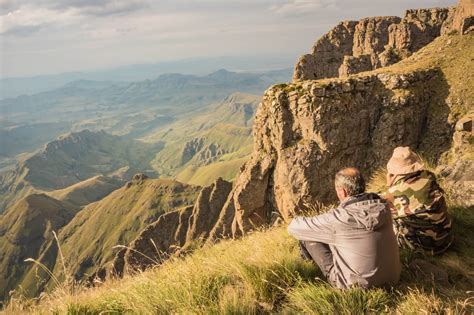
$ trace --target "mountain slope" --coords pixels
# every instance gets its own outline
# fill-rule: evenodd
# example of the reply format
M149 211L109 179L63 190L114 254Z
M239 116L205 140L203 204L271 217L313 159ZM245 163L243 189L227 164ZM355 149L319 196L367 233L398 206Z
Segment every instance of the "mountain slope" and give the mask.
M152 145L125 139L102 132L93 132L86 130L62 136L57 140L49 143L41 150L29 156L19 163L16 168L0 174L0 213L15 201L33 192L55 190L64 188L99 174L112 174L121 168L126 167L131 168L125 176L129 176L138 171L146 171L150 169L149 163L153 154L160 150L161 143Z
M124 183L124 181L118 178L109 177L101 175L95 176L63 189L53 191L46 193L50 196L58 200L70 203L78 207L84 206L102 199L113 191L121 187Z
M199 112L185 116L176 122L146 137L143 141L155 141L159 140L166 143L164 149L158 153L152 163L153 167L161 174L165 176L175 176L180 181L202 185L208 185L222 174L215 173L202 180L197 179L202 177L198 175L193 180L194 173L203 172L201 168L213 165L220 162L226 162L231 168L225 178L230 180L236 174L240 163L251 152L252 137L251 132L255 111L259 101L259 97L250 94L240 93L233 93L221 102L212 105Z
M57 231L70 221L75 214L77 209L67 203L52 198L44 194L33 194L24 198L17 203L4 215L0 217L0 279L0 296L2 299L8 296L8 292L16 287L31 267L31 263L24 262L25 258L38 257L42 251L46 249L47 244L53 240L53 231ZM52 267L49 261L42 261L47 266Z
M113 247L119 245L126 245L134 239L145 226L157 220L159 216L170 211L193 204L199 192L199 187L185 185L171 180L149 179L136 175L133 180L121 188L113 192L102 200L87 206L75 216L73 220L63 228L59 234L59 239L69 270L76 279L82 279L93 276L97 272L111 262L116 252ZM58 274L62 272L60 264L56 264L54 271Z

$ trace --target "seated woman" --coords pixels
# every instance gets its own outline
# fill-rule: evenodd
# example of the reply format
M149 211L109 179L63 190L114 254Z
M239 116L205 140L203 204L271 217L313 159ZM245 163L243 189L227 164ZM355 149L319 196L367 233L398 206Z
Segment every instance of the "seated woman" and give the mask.
M448 213L443 191L439 186L433 173L425 169L421 159L408 147L396 147L387 165L387 191L383 197L392 203L392 214L395 231L400 246L407 246L413 249L421 249L434 255L442 253L452 244L453 240L451 229L451 220Z

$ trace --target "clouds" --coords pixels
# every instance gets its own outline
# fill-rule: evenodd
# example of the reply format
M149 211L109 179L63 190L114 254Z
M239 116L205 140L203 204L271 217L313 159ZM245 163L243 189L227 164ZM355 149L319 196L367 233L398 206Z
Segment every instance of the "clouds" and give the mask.
M141 0L76 0L68 1L52 0L48 1L42 0L32 1L20 0L16 1L8 0L0 0L0 6L2 14L0 24L0 34L8 36L26 36L31 35L40 30L49 26L62 26L87 20L87 18L96 17L105 17L113 15L127 14L148 8L148 2Z
M316 39L340 21L376 15L402 15L404 9L413 7L412 0L244 0L0 0L0 22L1 76L29 75L101 68L125 64L166 61L187 58L203 57L281 54L296 59L301 54L308 51ZM418 7L454 5L457 0L419 0Z
M70 1L49 1L49 4L52 8L60 10L75 10L79 15L105 16L119 14L125 14L141 10L148 7L148 2L143 0L74 0Z

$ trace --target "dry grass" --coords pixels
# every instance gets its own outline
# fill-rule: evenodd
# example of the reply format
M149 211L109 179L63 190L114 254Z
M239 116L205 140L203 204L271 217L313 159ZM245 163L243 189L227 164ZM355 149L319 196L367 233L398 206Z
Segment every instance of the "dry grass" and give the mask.
M72 290L62 287L41 297L38 304L28 300L16 300L6 309L6 313L50 314L101 314L105 313L162 314L204 314L259 314L282 313L333 314L355 314L389 312L407 314L471 314L474 310L474 295L470 291L474 286L474 256L472 250L474 243L473 233L474 215L471 209L452 209L458 239L453 249L439 258L422 257L449 273L450 283L441 285L432 279L423 278L407 265L415 258L420 258L420 254L403 251L402 256L404 267L401 284L394 291L353 289L341 290L332 288L319 279L320 272L313 264L299 258L297 242L288 235L284 226L255 232L239 240L226 240L212 246L206 246L183 258L175 258L154 269L118 280L111 280L96 288L76 288Z

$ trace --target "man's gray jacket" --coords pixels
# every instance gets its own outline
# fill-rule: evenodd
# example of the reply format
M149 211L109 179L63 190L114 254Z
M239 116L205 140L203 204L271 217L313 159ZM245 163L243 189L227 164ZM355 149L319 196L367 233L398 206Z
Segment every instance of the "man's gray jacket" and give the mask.
M336 208L315 217L297 217L293 219L288 228L288 232L298 240L318 242L328 244L332 252L334 265L329 274L328 281L333 285L340 288L345 288L355 285L365 288L376 286L390 286L398 282L400 274L400 263L398 247L392 225L391 213L386 201L375 194L365 193L350 197Z

